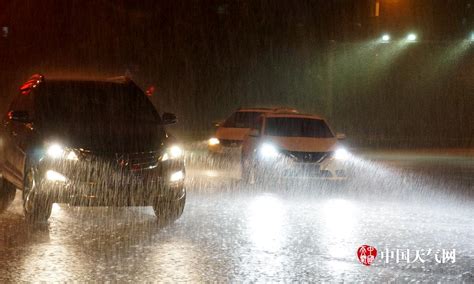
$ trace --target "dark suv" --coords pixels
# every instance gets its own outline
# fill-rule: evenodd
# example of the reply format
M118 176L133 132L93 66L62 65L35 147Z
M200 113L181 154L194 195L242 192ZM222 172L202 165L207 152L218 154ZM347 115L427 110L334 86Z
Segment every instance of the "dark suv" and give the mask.
M168 222L176 220L183 212L186 194L184 185L185 169L182 149L167 132L163 125L176 123L176 116L167 112L161 117L141 89L130 80L124 77L101 81L67 80L50 80L41 75L35 75L21 87L19 94L15 97L3 121L0 140L0 210L4 210L15 197L15 188L22 190L25 217L30 221L45 222L51 214L52 204L56 202L80 206L153 206L157 218Z

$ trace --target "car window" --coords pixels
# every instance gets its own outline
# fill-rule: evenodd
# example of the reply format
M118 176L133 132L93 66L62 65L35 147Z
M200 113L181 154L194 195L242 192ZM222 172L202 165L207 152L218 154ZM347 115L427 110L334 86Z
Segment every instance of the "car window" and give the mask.
M258 118L261 116L262 112L235 112L234 114L227 119L223 125L224 127L233 128L256 128L257 126Z
M35 103L37 110L37 127L41 129L45 136L58 137L73 146L100 151L123 152L136 152L151 149L155 149L164 133L160 123L160 117L149 100L138 87L113 83L101 82L56 82L44 82L37 92Z
M97 124L121 123L125 122L130 123L155 123L159 122L159 117L152 105L145 96L135 89L120 85L114 84L69 83L65 84L45 84L41 91L41 97L39 100L39 107L42 111L42 118L48 122L61 121L67 123L93 122Z
M265 134L271 136L296 137L303 137L326 138L330 138L334 137L330 129L324 120L319 119L301 118L276 117L272 118L267 118L265 130Z

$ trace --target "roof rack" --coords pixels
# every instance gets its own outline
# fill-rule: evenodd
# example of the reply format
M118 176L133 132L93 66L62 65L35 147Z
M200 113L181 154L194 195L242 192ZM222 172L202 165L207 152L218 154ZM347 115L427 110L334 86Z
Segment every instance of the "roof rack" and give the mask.
M278 108L274 108L273 111L277 113L299 113L297 109L286 107L276 107Z
M238 107L237 110L243 110L241 109L252 110L272 110L272 108L264 107Z
M236 110L263 110L282 113L299 113L297 109L289 107L240 107Z
M127 76L115 76L117 77L112 77L105 79L110 82L123 83L130 83L132 80Z

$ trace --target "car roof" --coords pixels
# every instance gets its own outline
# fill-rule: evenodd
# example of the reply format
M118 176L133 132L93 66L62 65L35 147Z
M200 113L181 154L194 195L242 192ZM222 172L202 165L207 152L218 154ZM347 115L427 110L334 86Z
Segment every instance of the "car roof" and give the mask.
M132 82L130 81L120 81L116 80L100 79L73 79L53 78L49 78L44 82L50 83L67 85L68 84L83 84L88 85L86 84L95 85L93 84L102 85L127 85Z
M238 112L262 112L266 113L273 112L288 112L297 113L297 110L293 108L285 107L275 107L271 108L267 107L263 107L261 108L257 107L255 108L240 108L235 111Z
M273 110L270 108L240 108L235 111L237 112L270 112Z
M134 84L132 80L126 76L122 76L104 79L88 79L66 78L48 78L46 79L44 75L38 74L33 74L29 79L29 80L22 84L20 88L20 91L25 94L29 93L33 89L45 82L50 82L54 84L63 85L74 84L95 85L93 84L100 85L123 85L123 86L127 85Z
M280 112L269 112L271 113L266 113L264 116L267 118L277 117L296 118L304 118L313 119L324 120L324 118L318 115L310 114L294 113L288 112L284 113Z

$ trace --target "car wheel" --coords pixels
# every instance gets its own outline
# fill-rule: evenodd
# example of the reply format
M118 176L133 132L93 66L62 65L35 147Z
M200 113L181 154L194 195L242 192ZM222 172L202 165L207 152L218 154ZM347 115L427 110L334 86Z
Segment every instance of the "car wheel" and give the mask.
M0 213L4 211L10 206L14 199L15 198L16 190L15 186L4 179L0 177Z
M158 201L153 205L154 212L160 223L172 223L178 219L179 219L182 214L184 210L186 199L186 194L182 198L176 201L168 201L164 200Z
M36 180L35 173L35 169L30 169L26 172L25 177L23 193L23 206L25 217L28 222L38 223L47 222L51 214L52 208L52 203L46 194L42 193L39 184Z

